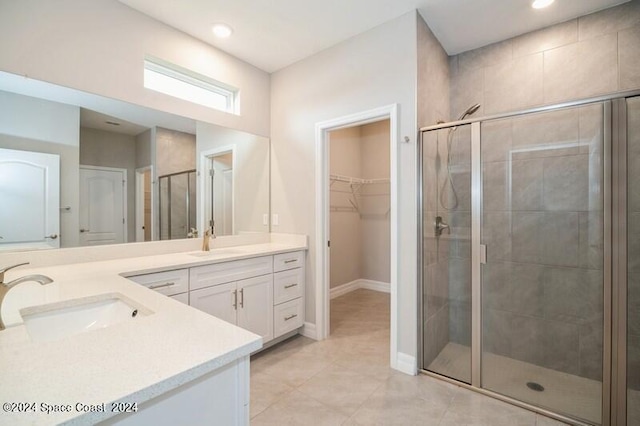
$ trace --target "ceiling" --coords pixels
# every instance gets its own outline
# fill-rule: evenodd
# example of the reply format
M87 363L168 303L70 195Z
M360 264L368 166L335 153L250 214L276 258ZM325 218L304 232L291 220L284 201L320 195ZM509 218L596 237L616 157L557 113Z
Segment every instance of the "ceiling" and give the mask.
M253 0L119 0L120 2L156 19L206 42L267 72L275 71L415 9L419 10L436 36L450 55L479 47L629 1L625 0L558 0L547 9L535 10L530 7L531 0L283 0L257 1ZM218 39L211 33L211 25L218 22L228 23L235 31L229 39Z
M83 108L80 108L80 126L83 127L128 135L135 136L147 130L147 128L109 115Z

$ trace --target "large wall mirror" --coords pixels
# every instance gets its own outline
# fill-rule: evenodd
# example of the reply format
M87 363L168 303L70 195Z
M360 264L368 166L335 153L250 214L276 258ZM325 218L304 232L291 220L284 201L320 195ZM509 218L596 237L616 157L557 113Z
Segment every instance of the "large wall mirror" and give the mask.
M189 238L201 236L205 229L212 228L217 236L269 231L269 139L203 122L7 73L0 72L0 218L0 251L41 249Z

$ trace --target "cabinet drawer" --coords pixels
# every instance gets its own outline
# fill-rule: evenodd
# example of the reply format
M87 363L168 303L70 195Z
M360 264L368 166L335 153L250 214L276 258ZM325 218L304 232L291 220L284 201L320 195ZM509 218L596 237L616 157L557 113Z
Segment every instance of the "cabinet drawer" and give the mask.
M169 296L169 297L182 303L186 305L189 305L189 293L182 293L177 295Z
M157 273L140 275L129 277L127 278L150 289L152 289L162 294L169 296L177 294L184 293L189 291L189 271L186 269L177 270Z
M196 267L190 269L190 281L192 290L203 288L230 282L272 273L273 267L272 256L261 257L220 263Z
M274 272L277 272L291 269L298 268L302 266L304 261L304 251L297 251L299 252L286 253L274 255Z
M304 299L299 298L279 305L274 307L274 338L281 336L302 326L304 322L303 314L304 310Z
M291 270L274 273L274 304L278 304L292 300L301 297L304 288L305 280L304 267Z

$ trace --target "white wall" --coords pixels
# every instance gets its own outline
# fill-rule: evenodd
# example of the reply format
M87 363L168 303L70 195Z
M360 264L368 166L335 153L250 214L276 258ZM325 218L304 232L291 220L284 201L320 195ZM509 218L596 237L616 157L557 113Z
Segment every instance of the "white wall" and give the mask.
M310 249L307 259L306 321L316 323L315 300L315 199L315 165L314 126L318 122L395 103L399 104L399 131L401 138L408 135L410 143L400 143L398 155L400 179L399 196L399 274L398 278L399 318L398 327L399 351L415 355L417 318L416 307L416 157L416 22L416 12L411 12L326 50L272 74L271 123L272 147L272 212L279 214L280 225L272 227L274 232L304 233L310 235Z
M80 111L78 107L47 101L6 92L0 92L0 147L5 148L47 153L60 155L60 207L70 207L69 211L61 210L60 217L60 239L61 247L72 247L78 245L79 231L79 172L78 168L79 160L79 133Z
M1 0L0 8L0 70L142 105L148 107L267 136L269 135L269 74L187 35L150 18L114 0L60 0L52 1L30 0ZM145 89L143 85L143 62L146 55L151 55L229 84L240 89L241 115L237 116L200 106Z
M4 134L78 147L79 141L79 107L58 103L20 95L8 92L0 91L0 129Z
M390 207L390 183L376 183L366 185L362 188L360 224L361 228L362 266L362 279L390 283L390 217L387 213ZM390 175L390 120L386 120L361 126L360 150L362 177L366 179L388 179Z

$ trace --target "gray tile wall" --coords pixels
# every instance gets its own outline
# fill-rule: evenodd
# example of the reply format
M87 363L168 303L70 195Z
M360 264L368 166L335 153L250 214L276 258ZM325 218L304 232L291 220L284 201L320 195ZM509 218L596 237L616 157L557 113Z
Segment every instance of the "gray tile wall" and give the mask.
M433 141L425 143L424 168L425 195L424 199L425 223L423 240L425 252L425 259L423 267L425 289L423 293L424 301L423 324L425 336L423 351L423 366L427 368L449 341L450 324L449 317L450 306L448 293L449 289L449 241L443 242L444 246L440 247L439 241L434 238L432 223L437 207L439 177L443 177L437 163L443 154L442 147L438 150L435 137ZM449 108L449 57L419 14L417 14L417 61L418 71L417 92L417 109L418 127L426 126L440 120L448 121Z
M481 48L450 57L450 71L451 93L450 97L451 117L458 117L470 104L479 103L483 105L477 114L484 115L553 103L623 90L640 88L640 1L634 0L625 4Z
M585 107L486 122L482 126L483 192L483 217L482 240L487 246L488 262L483 268L484 350L572 374L600 380L602 375L603 220L602 175L603 109L600 104Z
M512 357L547 367L595 379L601 379L602 323L602 190L597 184L602 177L599 127L602 123L600 107L591 107L485 123L482 130L484 195L483 238L489 247L489 263L483 270L484 322L484 350ZM476 115L486 115L620 91L640 88L640 1L634 0L625 4L462 54L450 58L450 116L455 117L476 102L483 105ZM629 346L636 345L635 357L629 356L636 380L640 384L640 325L636 326L638 333L630 335ZM631 256L630 281L640 283L640 256ZM630 231L640 235L640 204L630 214ZM640 311L640 299L630 287L630 303L638 303L630 312ZM630 239L630 255L640 248L640 237ZM630 170L637 164L640 177L640 145L637 162L631 157ZM630 317L630 323L640 322Z

